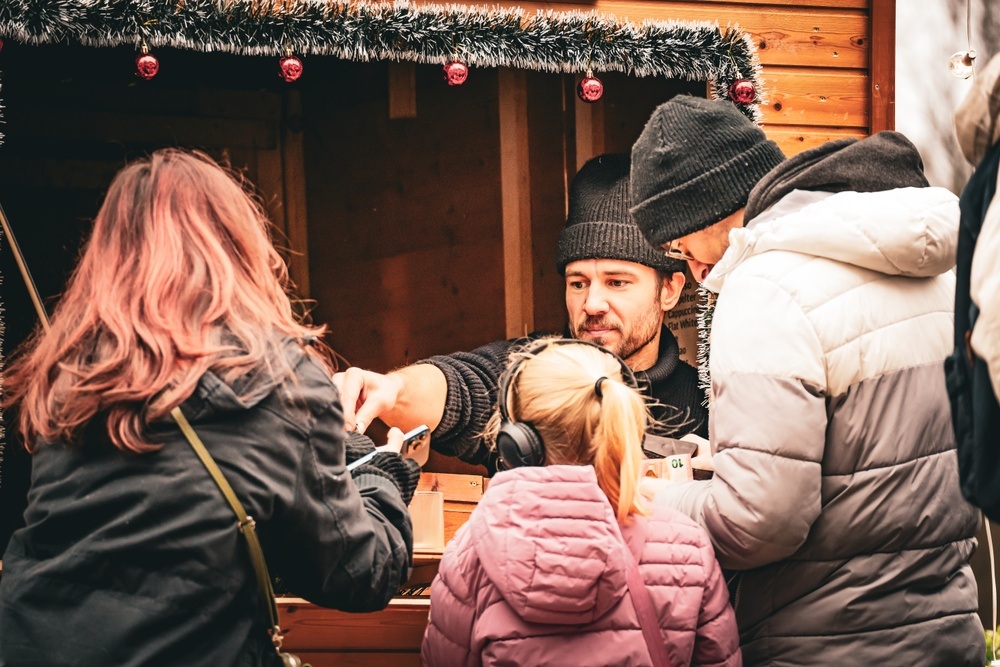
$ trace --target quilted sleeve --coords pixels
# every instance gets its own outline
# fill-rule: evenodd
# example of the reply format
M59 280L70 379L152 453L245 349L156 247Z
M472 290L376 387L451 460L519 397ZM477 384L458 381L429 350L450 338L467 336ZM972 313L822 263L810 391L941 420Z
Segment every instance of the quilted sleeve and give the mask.
M753 276L729 279L717 305L712 326L710 360L714 399L710 414L714 479L660 487L655 499L691 516L708 530L723 568L750 569L778 561L792 555L805 541L821 510L821 462L824 454L827 419L825 394L826 374L823 349L810 321L792 295L770 280Z
M740 667L742 663L739 635L734 611L730 603L728 590L713 549L706 535L699 549L706 575L706 584L698 618L692 664L708 666L729 667Z
M449 546L440 564L439 571L432 584L429 620L421 646L421 664L427 667L477 667L481 665L481 647L476 644L473 634L476 620L474 578L468 574L478 568L478 563L474 550L459 533Z

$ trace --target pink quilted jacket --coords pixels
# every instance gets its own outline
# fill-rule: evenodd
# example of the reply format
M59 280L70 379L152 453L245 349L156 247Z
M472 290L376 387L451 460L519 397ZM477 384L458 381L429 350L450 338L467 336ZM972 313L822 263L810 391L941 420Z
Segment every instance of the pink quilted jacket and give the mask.
M518 469L498 474L467 523L448 545L432 588L430 621L424 637L421 655L425 666L478 665L603 667L614 665L641 667L652 664L626 584L626 562L614 529L614 516L590 466L550 466ZM638 517L622 529L652 598L672 667L688 664L742 666L735 620L721 572L706 533L685 515L660 507L649 517Z

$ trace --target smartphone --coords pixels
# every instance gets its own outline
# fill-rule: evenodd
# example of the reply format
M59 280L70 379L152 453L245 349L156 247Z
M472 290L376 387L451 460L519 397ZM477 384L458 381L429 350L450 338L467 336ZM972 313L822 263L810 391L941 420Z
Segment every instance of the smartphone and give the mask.
M430 434L429 428L425 425L421 425L404 434L404 438L400 452L400 456L411 458L419 457L423 453L422 449L429 446ZM380 448L358 459L347 466L347 470L351 471L373 459L380 452Z
M427 425L421 425L404 434L403 444L400 453L403 457L412 457L422 448L428 446L430 437L430 431Z

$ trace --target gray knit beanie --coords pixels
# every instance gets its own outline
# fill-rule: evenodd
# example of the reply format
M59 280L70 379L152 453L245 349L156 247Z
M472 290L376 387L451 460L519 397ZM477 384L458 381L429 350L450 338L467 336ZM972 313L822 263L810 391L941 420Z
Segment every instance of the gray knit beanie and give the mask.
M653 113L632 149L631 185L633 197L632 216L650 243L658 247L668 242L703 229L725 218L746 205L750 191L772 169L786 158L775 142L767 139L763 131L727 100L712 100L684 95L675 97L658 107Z
M570 189L569 212L565 226L559 237L556 253L556 264L560 275L564 275L567 263L583 259L615 259L638 263L669 273L684 270L684 263L666 257L663 252L649 245L629 214L629 196L630 162L628 154L607 154L590 159L575 176Z

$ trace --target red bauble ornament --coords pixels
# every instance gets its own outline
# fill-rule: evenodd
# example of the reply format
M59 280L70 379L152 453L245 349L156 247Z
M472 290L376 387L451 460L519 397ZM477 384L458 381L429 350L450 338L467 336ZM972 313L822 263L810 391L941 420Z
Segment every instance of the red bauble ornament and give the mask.
M733 102L740 104L750 104L755 101L757 94L755 86L749 79L741 78L733 82L728 89L728 95Z
M301 77L303 70L303 65L301 60L295 56L290 54L283 57L279 60L280 76L286 82L290 83L296 81Z
M596 77L589 73L588 76L584 77L579 83L577 87L577 94L582 101L589 103L593 103L601 99L603 95L604 89L603 83Z
M0 51L2 51L4 44L4 43L2 39L0 39Z
M135 62L137 75L145 80L149 80L156 76L159 70L159 61L154 55L145 51L137 56Z
M458 86L464 84L468 77L468 69L467 65L460 61L448 61L443 66L444 78L449 86Z

